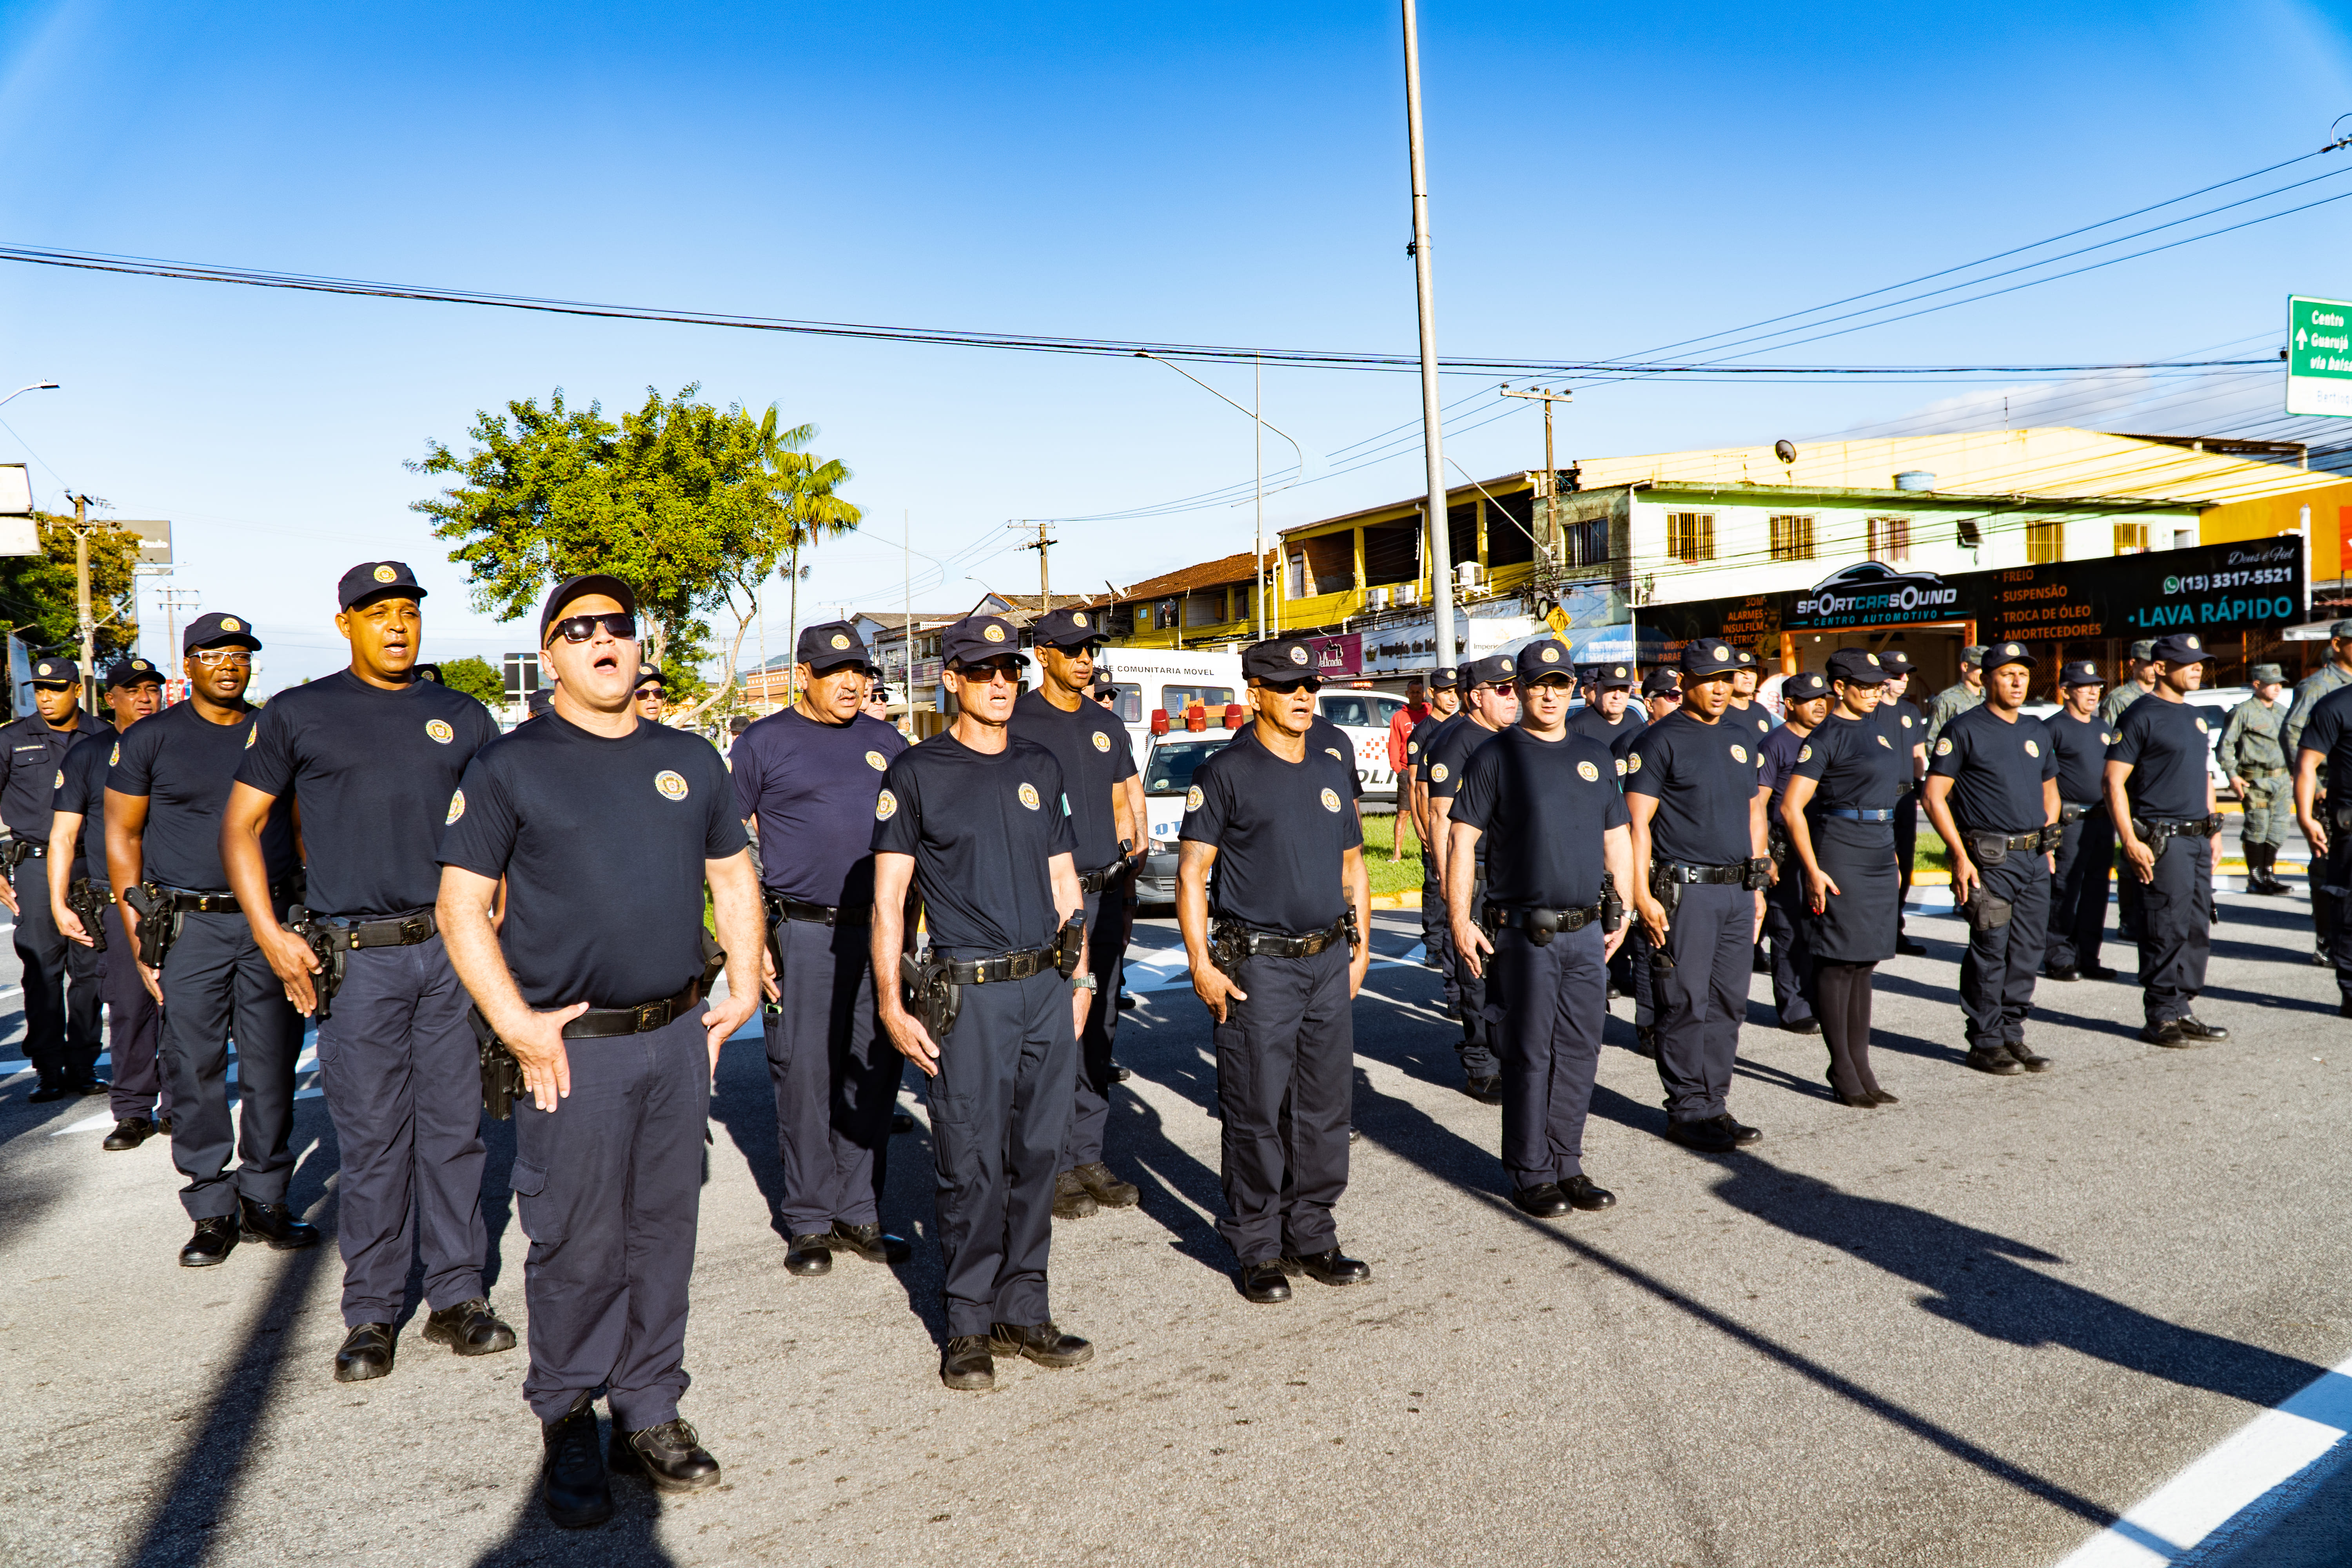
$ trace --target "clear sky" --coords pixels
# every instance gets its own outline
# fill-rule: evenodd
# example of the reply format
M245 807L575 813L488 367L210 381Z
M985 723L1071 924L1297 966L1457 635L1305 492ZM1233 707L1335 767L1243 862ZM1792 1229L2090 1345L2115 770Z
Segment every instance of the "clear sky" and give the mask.
M1286 347L1411 350L1414 345L1399 27L1391 5L278 6L0 0L0 240L541 295L844 321ZM1615 5L1427 0L1423 19L1441 347L1454 353L1612 357L1810 306L2055 234L2316 149L2352 103L2347 10L2291 4ZM616 408L682 385L820 426L817 450L848 464L867 529L815 552L803 605L897 606L902 519L911 531L918 607L962 608L982 587L1034 592L1035 557L1014 549L1006 519L1107 513L1249 479L1250 422L1157 364L567 320L0 265L0 389L54 378L0 411L0 461L28 460L45 504L70 487L104 498L116 515L174 520L181 586L261 627L265 690L340 666L333 581L359 559L406 558L429 586L427 650L445 658L528 643L467 608L462 578L408 505L429 483L402 468L433 437L461 445L474 410L553 390ZM2075 279L1788 351L1787 363L2075 363L2166 357L2222 342L2274 352L2290 291L2352 296L2352 200ZM1559 416L1562 458L1819 436L1855 426L1999 424L2000 395L1927 384L1594 384ZM1423 488L1417 441L1361 468L1327 455L1417 416L1412 375L1280 369L1265 376L1265 414L1307 448L1310 484L1268 503L1269 528L1406 496ZM1248 505L1134 522L1060 523L1056 587L1122 584L1249 543ZM2268 377L2213 384L2159 406L2017 383L2011 415L2124 428L2250 427L2279 397ZM1494 377L1461 376L1455 458L1481 478L1540 463L1539 419L1480 392ZM786 647L782 584L768 602L767 651ZM2352 171L2352 148L2277 177ZM1246 403L1247 370L1201 373Z

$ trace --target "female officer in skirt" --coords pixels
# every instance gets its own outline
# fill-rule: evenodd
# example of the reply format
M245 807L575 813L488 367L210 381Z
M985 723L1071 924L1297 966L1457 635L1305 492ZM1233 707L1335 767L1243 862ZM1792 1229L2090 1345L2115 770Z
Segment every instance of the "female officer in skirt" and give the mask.
M1781 810L1791 849L1803 869L1811 918L1806 944L1813 964L1809 997L1830 1052L1829 1085L1838 1103L1858 1109L1895 1103L1897 1098L1878 1087L1868 1054L1873 972L1877 963L1895 955L1900 893L1893 824L1897 804L1910 781L1912 759L1887 740L1884 726L1869 721L1887 678L1876 656L1857 648L1832 653L1827 667L1836 700L1827 718L1810 736L1787 783Z

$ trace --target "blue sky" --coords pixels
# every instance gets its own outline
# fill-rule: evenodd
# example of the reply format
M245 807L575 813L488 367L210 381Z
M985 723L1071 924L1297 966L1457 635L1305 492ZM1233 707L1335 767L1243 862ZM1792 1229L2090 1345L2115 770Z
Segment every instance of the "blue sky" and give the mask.
M845 321L1293 347L1411 350L1414 341L1397 16L1384 5L950 7L210 6L0 0L0 238L26 243L555 296ZM1422 15L1442 347L1464 354L1613 356L1821 302L2064 230L2315 149L2352 101L2347 12L2299 5L1608 6L1432 1ZM554 389L614 408L685 384L821 426L817 449L849 464L867 531L816 552L803 604L896 606L903 518L915 549L958 563L917 583L918 606L959 607L988 586L1034 591L1035 556L1013 549L1005 519L1109 512L1249 479L1249 423L1157 364L803 339L0 267L0 387L58 379L0 411L0 461L28 460L46 503L68 485L178 529L179 585L263 628L267 688L339 666L331 586L357 559L408 558L431 587L430 650L494 654L523 640L467 608L462 578L408 506L429 484L402 468L432 437L459 443L475 410ZM2135 360L2276 334L2290 291L2352 296L2352 201L2063 282L1791 351L1792 362L1889 363ZM1588 388L1559 422L1563 457L1811 437L1859 426L1999 423L1999 388L1955 406L1948 387L1615 384ZM1270 528L1418 490L1419 447L1337 477L1325 454L1416 416L1412 376L1283 369L1265 375L1265 412L1308 448L1311 484L1268 504ZM1122 583L1248 544L1247 505L1135 523L1061 523L1056 586ZM2118 427L2241 424L2276 401L2275 384L2230 384L2136 414L2020 382L2015 408ZM1450 440L1449 452L1481 478L1540 462L1540 422L1526 410ZM1458 377L1466 426L1500 406ZM786 645L782 584L766 614L769 652ZM1202 373L1246 402L1247 372Z

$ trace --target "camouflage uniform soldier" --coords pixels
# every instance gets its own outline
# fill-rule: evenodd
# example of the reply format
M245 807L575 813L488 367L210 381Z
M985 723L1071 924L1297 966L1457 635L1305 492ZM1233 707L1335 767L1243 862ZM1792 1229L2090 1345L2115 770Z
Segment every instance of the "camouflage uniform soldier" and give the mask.
M2263 894L2285 894L2289 886L2276 878L2273 863L2279 847L2284 843L2293 808L2291 782L2281 738L2287 711L2279 702L2285 677L2277 664L2259 664L2251 672L2255 695L2231 710L2218 746L2217 761L2242 802L2242 846L2248 870L2248 890Z
M1961 679L1934 695L1927 712L1925 745L1930 749L1947 724L1960 713L1984 703L1980 666L1986 651L1982 646L1969 645L1961 649Z
M2304 731L2317 703L2335 690L2352 682L2352 619L2336 621L2330 627L2331 660L2298 684L2281 737L2284 753L2291 759L2297 754ZM2314 893L2312 907L2316 945L2311 963L2318 966L2332 966L2330 951L2336 900Z
M2130 648L2128 679L2116 684L2103 701L2100 711L2102 719L2111 730L2118 723L2123 710L2152 689L2154 679L2152 669L2154 639L2143 639L2133 643Z

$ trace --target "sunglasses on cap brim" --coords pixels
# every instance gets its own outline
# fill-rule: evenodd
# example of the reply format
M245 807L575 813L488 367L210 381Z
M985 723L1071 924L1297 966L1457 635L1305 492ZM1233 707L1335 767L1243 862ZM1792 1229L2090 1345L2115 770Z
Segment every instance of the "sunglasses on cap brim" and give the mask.
M633 641L636 639L637 630L634 616L625 611L566 616L552 623L549 631L575 645L592 640L600 626L617 640Z

